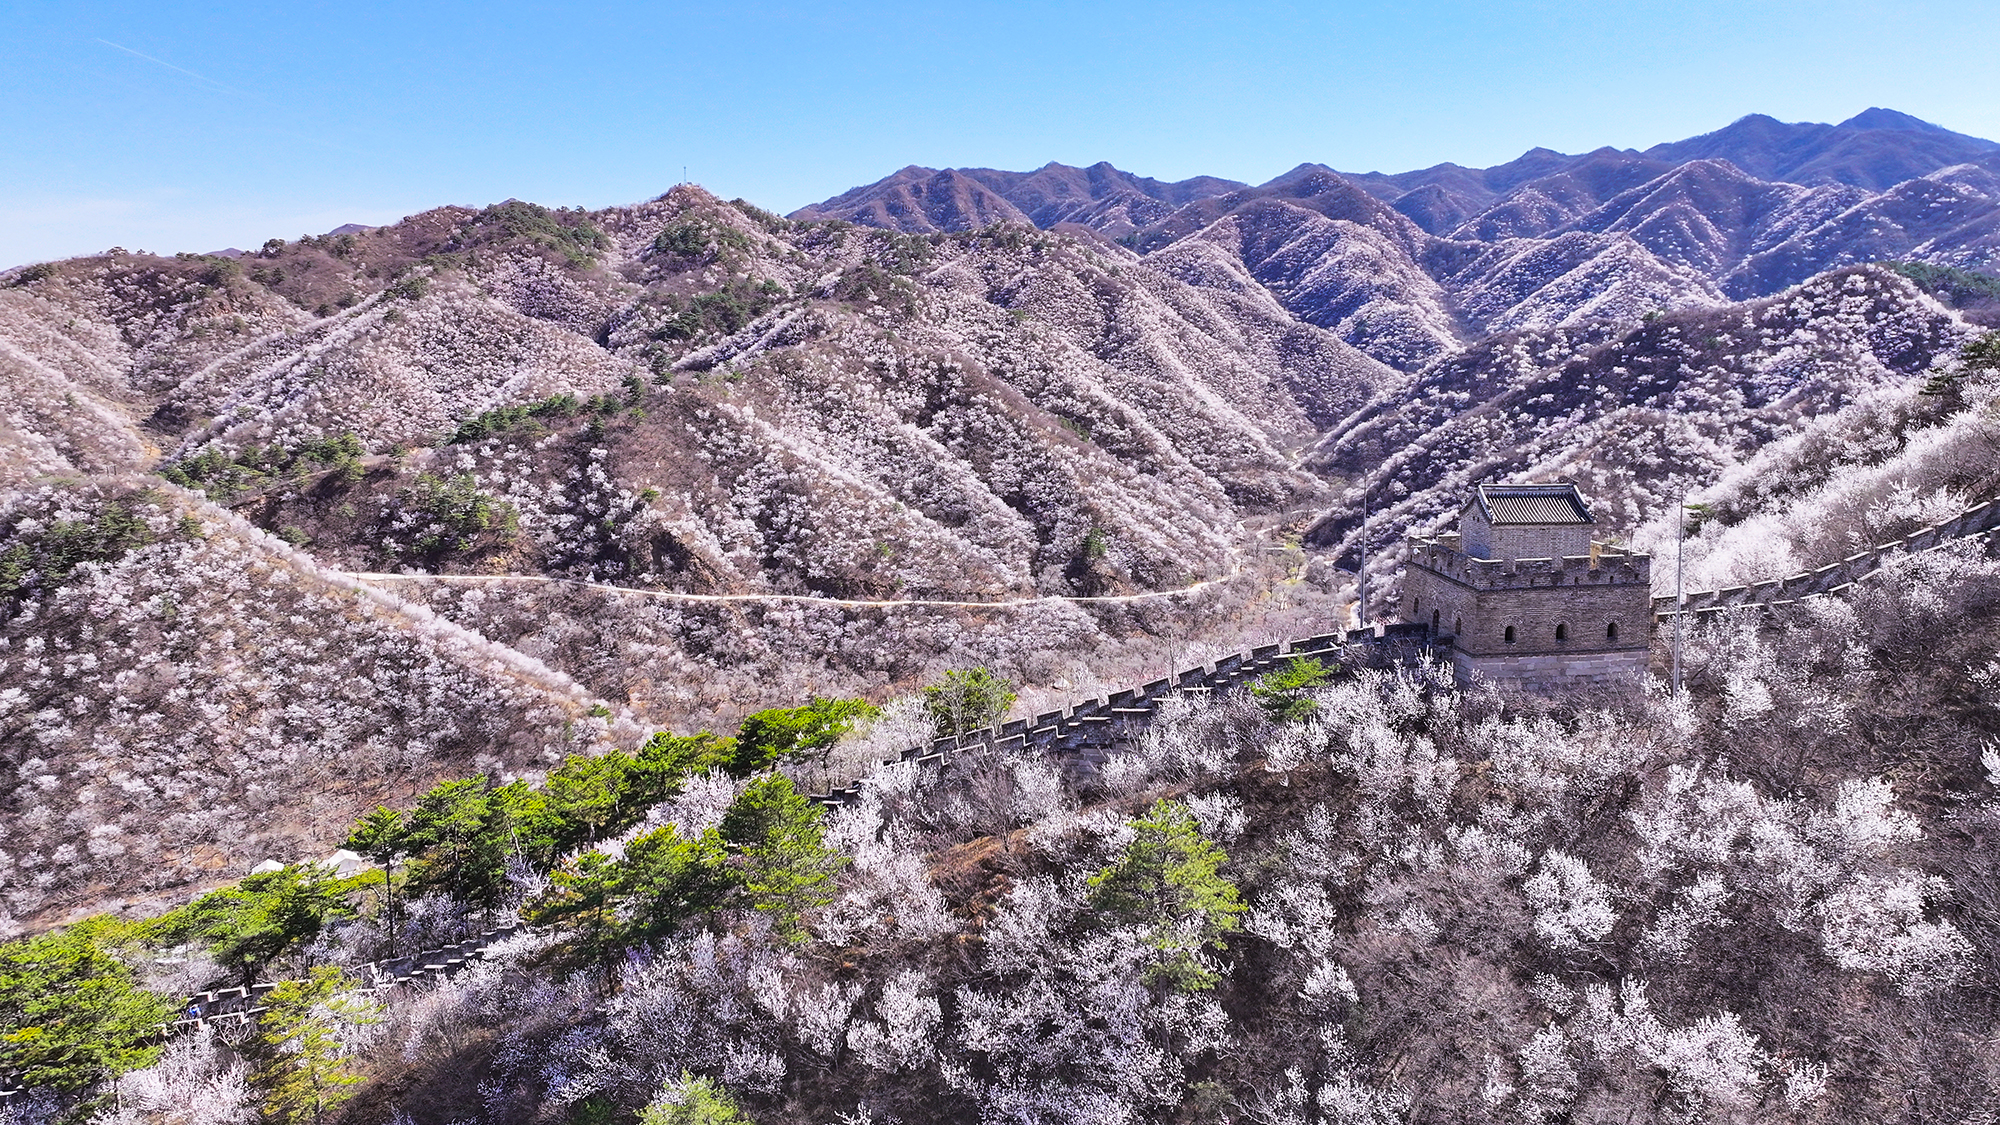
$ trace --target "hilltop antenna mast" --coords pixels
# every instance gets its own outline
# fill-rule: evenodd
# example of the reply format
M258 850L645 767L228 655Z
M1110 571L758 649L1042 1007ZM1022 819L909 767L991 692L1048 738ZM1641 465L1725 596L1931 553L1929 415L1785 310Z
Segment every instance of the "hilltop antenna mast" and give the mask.
M1682 631L1685 611L1684 572L1684 548L1687 501L1684 492L1676 509L1677 523L1676 580L1674 627L1672 650L1672 694L1678 698L1682 688L1681 661Z

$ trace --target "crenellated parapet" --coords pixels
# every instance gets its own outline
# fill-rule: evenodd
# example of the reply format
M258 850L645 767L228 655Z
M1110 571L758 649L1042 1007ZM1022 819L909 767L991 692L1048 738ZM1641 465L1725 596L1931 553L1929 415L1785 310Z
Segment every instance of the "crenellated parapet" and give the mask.
M1424 567L1452 581L1477 590L1510 589L1559 586L1651 584L1651 555L1626 551L1606 544L1593 543L1591 554L1555 558L1487 559L1471 557L1459 550L1460 539L1457 535L1424 536L1408 536L1409 562Z

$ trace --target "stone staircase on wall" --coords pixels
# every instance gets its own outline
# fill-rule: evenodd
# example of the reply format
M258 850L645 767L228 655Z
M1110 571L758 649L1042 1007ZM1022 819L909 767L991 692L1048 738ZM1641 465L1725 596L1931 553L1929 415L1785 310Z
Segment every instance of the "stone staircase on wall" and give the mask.
M955 738L945 738L906 751L900 760L927 765L940 763L949 756L971 752L1023 753L1031 751L1061 759L1077 776L1093 776L1117 749L1140 735L1162 701L1175 694L1213 696L1239 689L1291 659L1335 657L1376 666L1413 663L1419 655L1449 648L1449 640L1434 643L1426 638L1427 629L1419 624L1398 624L1264 645L1125 690L1025 719L1019 719ZM823 806L837 807L858 799L862 790L858 782L813 796Z
M459 942L416 953L344 968L363 983L351 991L373 994L432 977L450 975L483 958L487 948L523 930L518 922L488 929ZM163 1034L169 1035L211 1023L246 1023L267 1008L262 1002L277 985L269 982L254 985L206 991L189 997L180 1005L180 1017L159 1026Z
M488 929L458 942L420 952L344 968L363 983L350 991L367 994L383 993L425 979L447 977L483 959L489 947L521 931L524 927L517 922ZM265 983L204 991L185 998L179 1006L177 1018L156 1026L158 1040L207 1025L246 1028L269 1007L264 1002L279 982ZM19 1073L0 1070L0 1109L12 1098L27 1092L18 1085Z

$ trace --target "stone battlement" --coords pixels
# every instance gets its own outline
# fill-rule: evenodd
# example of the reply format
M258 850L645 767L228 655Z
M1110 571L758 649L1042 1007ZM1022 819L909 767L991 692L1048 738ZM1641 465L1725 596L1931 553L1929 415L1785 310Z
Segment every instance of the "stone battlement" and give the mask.
M1433 536L1409 535L1409 562L1432 571L1452 581L1476 590L1505 589L1542 586L1615 585L1635 584L1650 585L1651 556L1594 543L1592 554L1556 558L1482 559L1462 553L1458 534Z
M1750 585L1688 593L1680 610L1694 615L1737 607L1772 605L1841 591L1872 574L1899 555L1930 550L1958 538L1991 535L2000 529L2000 500L1990 500L1966 510L1950 520L1920 530L1901 540L1876 546L1815 570ZM1653 610L1663 620L1678 612L1674 595L1653 598Z

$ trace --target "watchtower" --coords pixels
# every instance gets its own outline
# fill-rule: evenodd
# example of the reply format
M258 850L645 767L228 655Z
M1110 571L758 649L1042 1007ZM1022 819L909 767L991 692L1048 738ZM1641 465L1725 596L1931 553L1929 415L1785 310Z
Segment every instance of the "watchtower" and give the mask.
M1464 682L1477 673L1502 685L1543 690L1567 686L1639 684L1647 663L1652 619L1649 556L1622 551L1596 539L1597 521L1575 484L1478 485L1459 513L1456 531L1410 536L1401 610L1403 621L1422 624L1433 640L1450 639L1457 676Z

